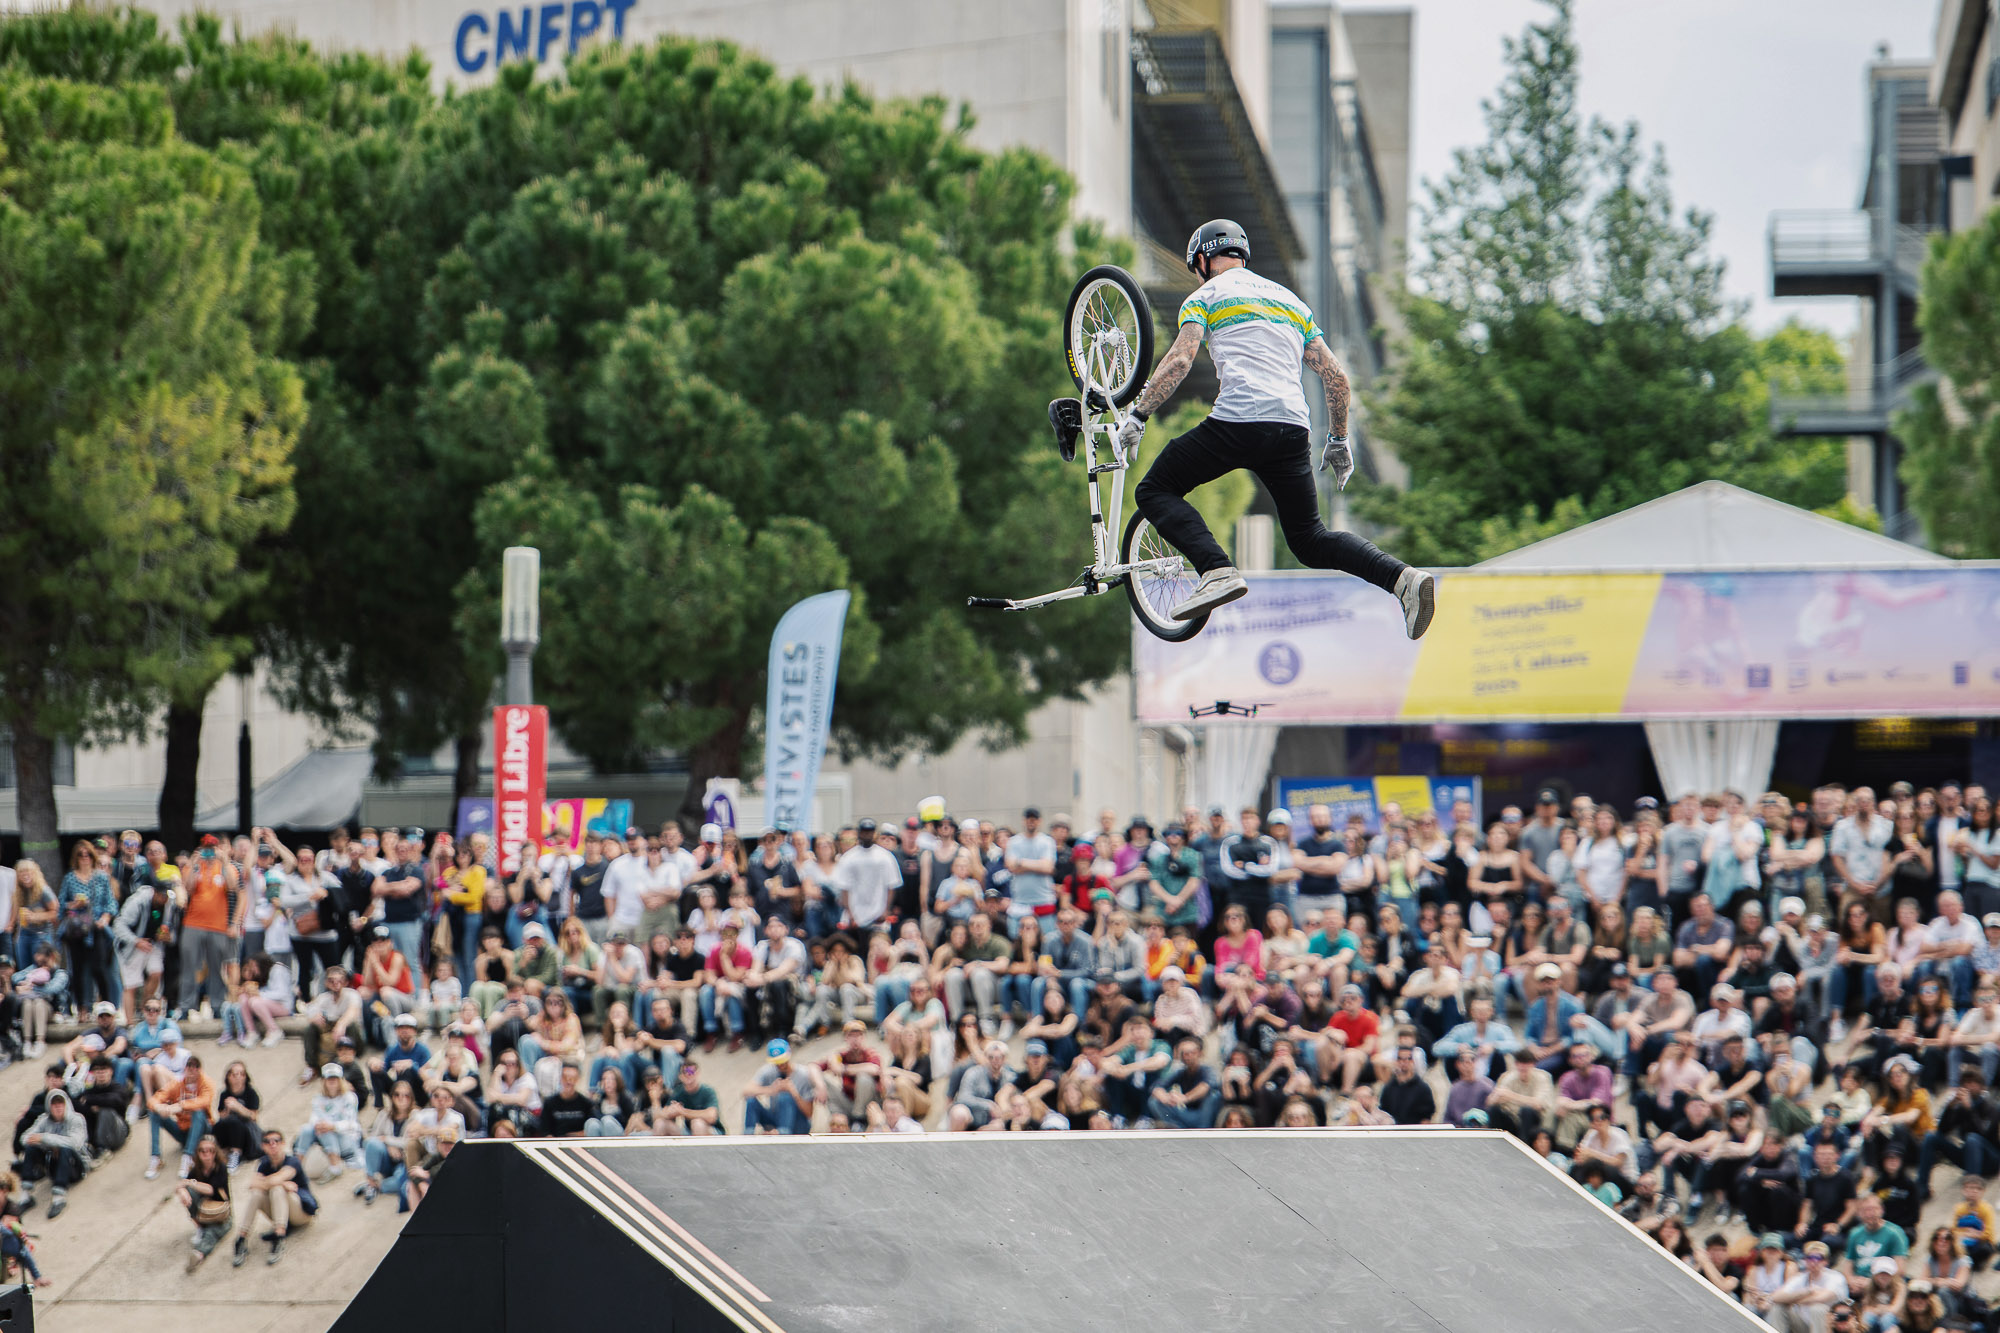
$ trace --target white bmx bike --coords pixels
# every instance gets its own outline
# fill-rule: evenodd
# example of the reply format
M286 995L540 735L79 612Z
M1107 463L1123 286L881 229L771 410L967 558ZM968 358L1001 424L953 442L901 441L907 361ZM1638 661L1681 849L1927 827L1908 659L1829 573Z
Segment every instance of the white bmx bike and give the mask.
M1069 587L1028 599L968 598L970 607L1022 612L1124 586L1136 618L1149 632L1165 641L1185 641L1205 627L1207 613L1185 621L1173 619L1171 609L1190 594L1198 579L1190 563L1137 511L1124 523L1113 559L1112 535L1120 530L1126 473L1136 460L1119 448L1119 430L1153 363L1154 332L1149 302L1136 279L1120 266L1102 265L1085 272L1072 291L1064 323L1064 349L1079 396L1051 401L1048 415L1063 461L1073 462L1081 449L1088 489L1094 560Z

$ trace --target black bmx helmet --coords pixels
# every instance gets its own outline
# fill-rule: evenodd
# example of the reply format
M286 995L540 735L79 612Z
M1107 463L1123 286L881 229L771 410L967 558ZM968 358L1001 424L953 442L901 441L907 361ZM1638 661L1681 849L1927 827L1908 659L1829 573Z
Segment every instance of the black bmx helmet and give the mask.
M1233 255L1248 263L1251 257L1250 242L1244 229L1234 221L1226 219L1215 219L1203 224L1191 236L1188 242L1185 263L1190 272L1199 277L1198 261L1201 257L1219 254Z

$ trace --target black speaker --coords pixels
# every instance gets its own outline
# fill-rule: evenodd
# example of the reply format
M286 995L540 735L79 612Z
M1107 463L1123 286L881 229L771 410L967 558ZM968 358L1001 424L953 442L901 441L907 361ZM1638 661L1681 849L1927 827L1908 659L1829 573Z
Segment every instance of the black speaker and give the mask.
M22 1284L0 1285L0 1333L33 1333L35 1322L30 1288Z

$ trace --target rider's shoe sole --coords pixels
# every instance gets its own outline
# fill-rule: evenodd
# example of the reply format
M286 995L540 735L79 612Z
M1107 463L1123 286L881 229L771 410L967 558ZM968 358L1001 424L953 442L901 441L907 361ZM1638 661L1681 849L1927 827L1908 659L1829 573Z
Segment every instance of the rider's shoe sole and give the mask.
M1221 585L1209 593L1192 598L1174 608L1170 614L1174 620L1184 622L1194 619L1230 602L1245 596L1249 590L1246 582L1239 579L1233 583Z
M1406 621L1406 630L1410 639L1415 640L1422 638L1432 623L1435 611L1435 577L1425 574L1416 583L1417 608L1414 621Z

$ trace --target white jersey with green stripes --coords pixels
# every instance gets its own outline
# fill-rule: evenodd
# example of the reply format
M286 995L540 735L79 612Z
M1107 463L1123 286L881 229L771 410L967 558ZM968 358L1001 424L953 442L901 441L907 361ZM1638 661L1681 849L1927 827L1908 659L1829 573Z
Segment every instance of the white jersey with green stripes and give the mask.
M1311 420L1301 381L1304 346L1321 334L1307 305L1291 291L1240 266L1216 275L1188 297L1181 307L1178 323L1202 325L1221 386L1211 415L1225 421L1279 421L1310 428Z

